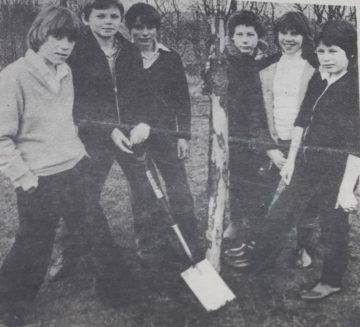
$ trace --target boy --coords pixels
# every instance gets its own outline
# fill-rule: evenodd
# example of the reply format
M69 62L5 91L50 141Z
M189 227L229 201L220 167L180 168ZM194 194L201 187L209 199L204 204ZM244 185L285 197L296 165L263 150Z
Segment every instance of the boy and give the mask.
M13 247L4 261L0 271L0 312L5 322L12 326L22 324L22 314L33 301L43 282L50 260L57 225L61 216L65 219L66 224L75 236L84 240L78 242L86 249L94 251L97 267L107 264L112 259L107 256L112 246L109 236L101 227L105 218L97 202L90 198L87 190L91 189L90 179L86 178L90 167L84 146L78 137L77 129L73 122L73 87L71 70L65 62L69 56L79 35L80 23L76 16L67 9L50 6L41 12L34 21L28 33L28 50L24 56L4 69L0 74L0 91L1 95L0 108L0 169L13 183L16 189L19 218L19 227ZM97 235L101 248L93 242L94 236L88 226L97 225Z
M69 64L73 71L75 95L74 112L75 118L79 126L79 134L93 162L92 177L96 186L94 190L94 196L100 200L102 188L115 159L119 163L130 185L133 215L135 219L135 230L139 237L143 229L143 222L156 219L157 207L157 201L148 183L143 166L136 159L132 152L127 149L136 144L143 143L148 137L150 133L150 126L146 124L149 99L142 77L142 61L138 49L120 34L119 30L124 13L123 5L118 0L95 0L87 2L82 14L82 19L87 28L83 36L77 43L73 53L69 60Z
M183 231L187 240L196 252L199 238L193 200L187 179L184 161L189 155L189 145L191 122L191 112L189 92L184 69L179 55L173 50L158 42L158 37L161 24L161 17L153 6L143 3L137 3L129 8L125 16L125 22L134 43L140 50L145 70L144 74L151 94L155 99L154 109L149 116L152 125L157 131L152 133L147 143L147 149L164 179L171 209L173 215ZM159 231L159 226L155 226L155 230Z
M230 215L231 221L224 233L224 238L235 240L239 237L243 242L247 237L247 235L237 235L241 233L245 234L244 218L249 217L249 221L253 225L254 219L259 213L262 202L259 198L265 188L258 174L259 169L265 160L265 149L274 145L267 130L266 117L262 97L258 63L255 59L257 55L259 40L265 35L265 30L256 14L250 11L243 10L233 14L229 19L228 28L230 40L227 45L226 53L229 64L228 69L227 107L229 118L229 139L230 201ZM258 142L256 152L250 145L255 138ZM261 184L261 187L254 187ZM233 267L237 265L232 263Z

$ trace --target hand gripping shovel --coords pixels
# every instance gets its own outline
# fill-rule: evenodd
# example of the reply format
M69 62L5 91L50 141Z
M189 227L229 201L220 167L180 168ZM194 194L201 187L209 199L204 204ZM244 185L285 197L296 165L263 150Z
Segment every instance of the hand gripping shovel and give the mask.
M168 221L171 227L174 231L192 266L180 274L181 276L191 290L203 306L208 311L215 311L227 303L235 299L235 295L229 288L214 268L206 258L199 263L195 263L194 259L189 247L184 238L181 231L171 215L170 209L160 185L157 177L152 173L147 162L152 159L145 153L141 155L137 154L136 156L139 161L143 163L146 173L146 175L157 198L165 210Z

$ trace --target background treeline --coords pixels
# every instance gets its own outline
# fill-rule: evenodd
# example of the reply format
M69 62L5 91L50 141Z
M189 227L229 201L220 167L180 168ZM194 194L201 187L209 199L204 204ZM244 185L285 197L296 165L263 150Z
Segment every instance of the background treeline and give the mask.
M315 31L321 23L331 19L345 19L356 25L356 12L355 7L347 6L306 5L302 4L287 4L260 2L225 0L200 0L196 1L174 0L148 0L147 2L155 6L161 14L163 25L161 33L161 41L168 46L177 50L182 55L188 75L199 75L202 64L207 57L211 41L210 36L210 20L215 16L221 16L227 19L234 11L242 9L249 9L261 16L265 25L269 31L266 40L269 45L267 54L272 54L277 50L272 41L271 29L276 18L285 12L291 10L298 10L303 12L310 20ZM0 68L13 61L24 53L26 49L26 33L33 19L42 6L51 3L68 7L75 12L79 13L86 0L0 0ZM126 7L137 1L125 0L124 3Z

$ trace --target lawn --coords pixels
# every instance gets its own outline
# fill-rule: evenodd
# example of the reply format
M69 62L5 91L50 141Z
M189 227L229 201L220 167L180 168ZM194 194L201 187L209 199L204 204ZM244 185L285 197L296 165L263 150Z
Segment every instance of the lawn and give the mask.
M153 272L155 286L144 301L130 305L116 308L105 306L97 298L93 288L93 280L85 274L71 277L66 280L55 282L47 280L37 298L34 311L29 316L30 326L89 327L95 326L134 327L206 327L300 326L343 327L358 326L360 319L360 248L359 221L355 215L352 220L351 246L352 256L344 282L344 292L320 303L305 303L299 299L297 291L305 284L310 284L319 276L321 263L320 256L316 260L314 267L305 271L294 268L292 250L294 237L293 232L288 246L277 260L276 268L257 277L231 270L224 265L222 275L237 296L237 300L215 313L206 314L188 289L180 287L174 289L161 286L175 281L179 276L170 275L160 267L158 271ZM208 103L194 90L193 95L193 138L191 144L191 158L187 163L188 174L194 198L199 225L203 235L206 227L207 199L206 192L208 143ZM125 248L130 255L134 248L131 212L126 182L119 167L114 165L103 192L102 204L106 211L116 242ZM0 176L0 256L2 260L10 248L17 226L17 219L14 193L8 181ZM57 254L59 246L55 247L54 255ZM135 260L132 254L129 260Z

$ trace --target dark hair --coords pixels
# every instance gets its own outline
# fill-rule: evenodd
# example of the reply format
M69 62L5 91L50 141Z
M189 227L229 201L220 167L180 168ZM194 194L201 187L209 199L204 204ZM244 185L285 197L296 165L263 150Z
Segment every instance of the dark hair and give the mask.
M344 20L333 20L325 22L321 27L320 33L316 36L315 43L317 47L321 41L325 46L330 46L334 45L339 47L344 50L348 59L357 57L357 32L354 26L348 22Z
M119 9L122 19L124 15L124 7L122 3L118 0L88 0L83 9L82 13L85 20L88 21L90 15L92 10L95 9L101 10L105 9L109 9L111 7L115 7Z
M234 36L235 28L240 25L250 26L254 27L255 30L259 38L263 37L265 34L265 29L258 16L254 13L250 11L246 10L242 10L234 13L230 16L228 23L228 32L230 37Z
M125 23L126 27L130 30L135 24L138 17L143 25L150 26L154 26L158 30L161 25L161 17L155 8L150 5L143 3L137 3L130 7L125 16Z
M278 35L279 37L279 32L284 33L288 31L294 31L299 34L303 36L303 43L302 47L303 51L303 56L313 52L314 48L312 32L309 21L305 15L301 12L294 11L290 11L281 16L274 24L274 40L276 45L280 48L279 40Z
M58 38L68 37L70 41L76 41L80 35L80 31L81 23L78 17L72 12L66 8L54 6L48 6L37 15L30 28L27 37L27 43L29 48L37 52L42 45L46 42L49 36L60 37Z

